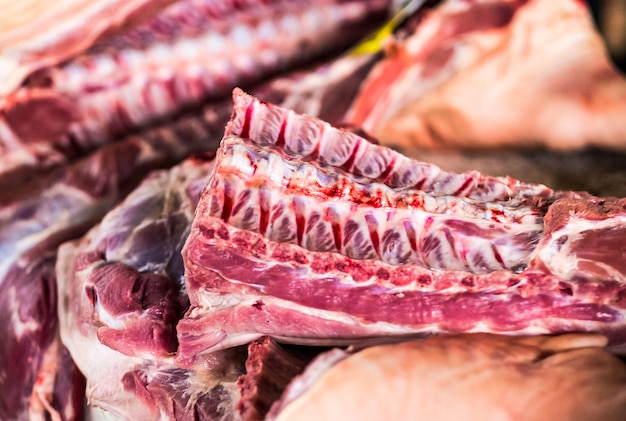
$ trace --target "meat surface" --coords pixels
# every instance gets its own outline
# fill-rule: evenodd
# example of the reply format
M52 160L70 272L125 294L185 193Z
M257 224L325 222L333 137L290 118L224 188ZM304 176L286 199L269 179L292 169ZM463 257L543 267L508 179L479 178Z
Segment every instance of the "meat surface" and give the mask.
M219 145L219 140L223 133L224 124L228 120L232 107L229 102L217 102L204 107L199 111L186 114L160 125L156 125L106 145L80 159L74 159L71 163L51 168L22 168L0 175L0 204L17 203L21 200L37 200L37 194L45 196L60 194L53 186L63 178L67 178L70 184L79 183L79 173L91 167L93 173L87 177L94 180L104 177L105 172L109 171L112 178L122 177L112 183L117 183L120 198L131 189L150 169L170 166L176 164L192 154L215 151ZM76 157L81 155L69 143L66 150L59 151L62 155ZM93 187L102 194L105 182L101 180ZM45 201L40 201L42 207Z
M84 393L84 379L60 342L57 329L57 300L54 269L56 252L43 247L24 254L2 273L0 283L0 321L3 327L0 332L0 419L15 420L45 419L49 417L60 420L81 419Z
M154 172L118 206L110 212L82 239L61 245L57 267L58 291L62 303L59 310L61 337L87 380L87 398L90 405L121 419L191 419L195 416L208 420L261 420L292 378L301 372L319 350L313 349L288 349L267 338L252 342L247 349L239 348L196 358L194 370L186 369L175 363L173 357L177 350L175 326L190 304L184 287L181 250L190 228L194 212L207 176L214 165L209 156L196 156L169 170Z
M208 180L184 252L187 289L192 307L178 325L179 361L186 361L193 355L244 343L266 334L294 343L343 343L368 338L459 332L494 332L513 335L588 331L605 333L616 348L624 344L624 268L621 262L624 248L626 199L602 199L583 193L553 191L543 185L527 184L508 178L487 177L475 172L460 174L446 173L435 166L414 160L321 121L267 104L236 90L234 112L223 139L215 167Z
M313 363L301 377L292 382L281 400L272 409L267 421L343 420L347 419L372 420L388 419L403 420L423 419L434 420L465 420L538 421L560 419L575 421L608 420L622 420L626 409L626 364L603 349L604 338L592 335L566 335L553 337L511 338L494 335L476 334L432 338L425 340L368 348L353 355L336 350Z
M80 237L154 168L170 167L193 153L215 150L232 106L219 99L236 84L250 86L259 79L343 49L386 15L388 0L258 1L184 0L164 9L168 1L130 2L107 20L89 13L111 1L86 4L67 1L33 21L41 24L62 10L69 18L54 31L20 32L25 38L65 43L68 50L47 48L41 61L15 61L29 76L20 89L0 98L0 321L0 419L82 419L87 376L87 415L109 419L262 419L291 377L301 371L311 355L292 354L297 347L276 342L312 345L392 342L439 333L490 332L518 335L580 331L604 333L614 351L624 352L626 199L602 198L475 172L455 174L376 145L377 141L296 113L308 114L360 132L345 115L377 58L377 54L349 54L251 89L259 99L282 105L281 109L236 91L235 107L215 166L198 158L167 172L154 173L83 239L59 244ZM441 7L413 17L397 35L380 67L416 35L437 20L472 26L477 20L464 20L466 8L488 13L478 20L487 26L469 31L480 40L440 73L453 79L482 60L487 32L496 39L540 1L446 1ZM306 389L346 354L336 349L315 364ZM94 27L81 29L86 39L59 42L79 17ZM194 226L190 231L194 209L206 180ZM0 34L0 68L7 55ZM453 32L452 44L467 34ZM365 86L376 80L376 69Z
M131 132L202 106L211 101L223 99L237 85L249 86L277 73L339 51L355 41L385 17L388 5L387 0L313 1L298 2L290 0L246 1L184 0L171 6L155 17L110 40L97 43L90 50L61 64L44 68L32 75L23 87L0 100L0 155L5 163L0 170L0 178L16 178L10 174L23 168L47 168L84 154Z
M61 245L57 267L61 339L87 379L87 395L88 403L124 420L185 419L234 420L234 407L239 398L237 379L244 371L245 349L236 349L210 355L202 360L202 368L196 371L186 370L174 364L173 354L176 350L175 324L188 304L182 283L183 269L180 253L205 177L213 163L199 156L169 170L153 173L117 207L112 211L82 239Z
M57 248L61 243L81 236L152 169L175 164L191 152L211 147L211 137L218 138L223 130L223 122L218 117L220 129L216 132L212 125L214 114L207 111L201 118L194 119L182 118L172 125L154 128L107 146L68 166L59 168L21 189L5 189L0 194L0 285L2 305L0 312L0 319L4 321L0 351L0 390L12 392L1 395L0 418L20 420L50 412L56 386L54 382L55 376L72 378L73 364L59 365L65 351L57 345L57 304L55 266ZM73 394L66 390L61 398L64 403ZM82 397L76 402L75 411L82 409ZM32 394L34 405L28 403Z
M563 150L593 146L625 151L626 147L626 123L621 116L626 112L626 79L613 66L584 1L572 0L447 0L416 20L389 42L386 57L377 64L364 83L350 113L349 121L371 133L387 144L436 148L482 148L543 146Z
M302 372L320 350L313 347L288 348L267 337L251 342L248 348L248 356L246 362L246 373L237 381L241 391L241 397L236 406L240 421L249 421L264 420L270 408L280 397L291 380Z
M157 12L175 0L114 0L110 1L56 0L39 1L35 0L27 0L19 2L2 1L3 14L0 20L0 79L2 83L0 87L0 95L5 95L16 89L33 70L56 64L87 49L99 38L114 32L130 22L143 19Z

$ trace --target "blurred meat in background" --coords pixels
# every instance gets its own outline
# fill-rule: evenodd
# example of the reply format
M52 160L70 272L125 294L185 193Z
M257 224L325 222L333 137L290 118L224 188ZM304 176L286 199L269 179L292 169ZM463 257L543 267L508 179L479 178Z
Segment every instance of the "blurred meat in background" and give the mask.
M616 66L624 73L626 72L626 3L622 0L598 0L589 2L593 17L604 39L611 56Z

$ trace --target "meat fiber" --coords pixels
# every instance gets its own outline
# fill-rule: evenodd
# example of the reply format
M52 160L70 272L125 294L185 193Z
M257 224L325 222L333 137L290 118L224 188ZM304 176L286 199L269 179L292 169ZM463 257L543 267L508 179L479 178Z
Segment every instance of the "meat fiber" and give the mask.
M386 419L403 420L465 420L539 421L561 419L574 421L605 420L622 420L626 411L626 364L603 349L604 338L591 335L566 335L543 338L510 338L494 335L476 334L431 338L426 340L368 348L353 355L337 350L322 356L289 386L281 401L274 406L266 421L291 421L359 419L365 421Z
M60 304L61 336L79 367L87 378L87 398L91 405L122 419L159 419L258 420L264 416L292 378L301 372L319 349L288 349L267 338L249 344L247 359L245 349L236 349L199 358L196 370L187 370L174 363L173 358L177 348L175 325L189 305L184 285L181 250L188 233L196 206L206 178L213 164L208 157L197 156L170 170L154 172L82 239L61 245L57 268Z
M173 355L176 350L175 324L188 304L182 282L183 268L180 254L205 177L213 164L210 160L192 159L171 170L153 173L82 239L61 245L57 267L61 337L78 366L87 378L87 398L89 403L117 417L129 420L184 419L233 420L234 407L239 398L238 378L244 371L245 350L238 349L210 355L202 360L202 368L195 371L185 370L174 364Z
M238 381L241 392L241 397L236 407L242 421L264 420L270 408L281 396L286 387L295 376L300 374L320 350L313 347L288 348L277 343L269 337L265 337L251 343L248 348L248 357L246 361L246 373Z
M57 297L55 289L54 265L56 253L43 247L21 255L20 260L14 263L3 275L0 285L0 321L3 327L0 332L0 420L27 420L52 418L58 420L72 420L81 418L84 392L84 379L60 342L57 329Z
M83 54L59 65L45 68L30 76L24 87L0 100L0 155L5 163L0 170L0 178L16 178L10 174L21 169L49 167L81 155L130 132L162 120L175 117L186 110L203 106L207 101L223 99L237 85L250 85L274 74L338 51L352 43L385 17L388 5L387 0L311 1L300 2L289 0L259 1L253 0L243 1L185 0L171 6L154 18L106 42L99 43ZM39 124L30 124L34 118Z
M625 344L624 307L626 269L622 264L626 233L626 199L601 199L584 193L556 192L544 186L475 173L452 174L408 157L312 118L261 102L236 90L234 114L228 126L213 171L207 183L184 250L185 280L192 307L178 325L179 361L184 362L201 353L245 343L264 334L297 343L340 343L359 339L455 332L495 332L512 335L588 331L605 333L615 347Z
M583 0L447 0L408 25L405 30L388 43L387 54L370 73L352 107L349 121L378 137L384 143L439 148L477 148L545 146L562 150L594 146L622 150L626 149L626 122L622 117L626 111L626 80L613 66Z

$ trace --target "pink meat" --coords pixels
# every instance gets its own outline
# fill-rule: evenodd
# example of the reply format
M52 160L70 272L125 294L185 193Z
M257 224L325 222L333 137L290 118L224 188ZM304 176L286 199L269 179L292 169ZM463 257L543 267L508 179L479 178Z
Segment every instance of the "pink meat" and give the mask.
M192 419L195 415L202 419L226 421L234 419L234 406L240 397L236 381L243 372L245 351L237 350L215 354L203 359L202 371L185 370L172 362L177 345L173 328L187 303L186 294L181 290L182 266L180 252L202 185L201 181L213 165L210 159L189 159L171 170L154 172L149 176L81 240L66 243L60 247L56 270L58 280L60 335L76 363L87 379L86 396L90 404L125 420Z
M175 164L190 153L210 146L210 139L219 137L211 123L218 110L204 114L196 119L182 118L169 126L154 128L107 146L82 159L48 173L36 182L26 184L27 188L5 188L0 195L0 317L3 322L0 347L0 419L18 420L57 415L63 419L71 419L82 411L84 391L83 379L73 363L68 362L67 351L59 345L55 264L58 246L63 242L81 236L152 169ZM159 310L166 310L162 317L165 321L162 335L155 334L154 342L161 346L164 338L175 341L175 334L166 332L171 300L164 302L152 317L159 321ZM132 299L145 294L158 307L163 289L154 291L149 288L136 291L127 283L126 291L132 308ZM110 342L123 343L126 338L114 331L107 334ZM224 123L217 118L220 130ZM145 328L148 323L137 323Z
M409 158L322 122L257 100L239 91L235 93L235 110L224 137L215 168L205 188L185 249L186 284L192 307L178 326L179 360L193 362L192 354L240 344L260 335L272 335L291 342L328 343L383 336L482 331L509 334L532 334L578 331L605 332L614 346L624 345L625 272L619 254L624 247L626 210L625 199L600 199L581 193L552 191L546 187L472 173L453 174ZM591 241L597 246L591 254L586 244Z
M266 421L301 421L358 419L364 421L373 421L383 419L410 420L416 419L480 421L484 420L519 421L545 421L559 419L574 421L600 420L621 421L626 410L626 365L618 358L605 350L606 338L592 334L576 334L530 337L505 337L500 335L472 334L468 335L451 335L368 348L355 353L335 349L318 357L307 369L290 384L280 400L272 408Z

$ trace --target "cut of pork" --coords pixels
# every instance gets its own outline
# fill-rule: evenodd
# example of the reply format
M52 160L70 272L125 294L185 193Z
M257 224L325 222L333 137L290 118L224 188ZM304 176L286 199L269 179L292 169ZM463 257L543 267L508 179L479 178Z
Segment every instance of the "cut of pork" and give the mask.
M143 19L176 0L48 0L44 1L34 0L27 0L18 2L2 1L3 14L0 20L0 84L0 95L5 95L17 88L28 74L43 67L54 65L87 49L99 38L114 32L129 22Z
M544 186L470 172L462 174L447 173L314 119L262 102L236 90L234 112L219 150L215 168L208 180L184 252L187 289L192 307L178 325L179 361L187 361L191 355L245 343L264 334L299 343L341 343L367 338L455 332L495 332L514 335L583 331L604 332L615 347L626 343L624 320L626 271L621 260L626 232L626 199L600 199L584 193L556 192Z
M355 41L385 17L388 5L387 0L347 1L325 0L300 2L291 0L249 1L184 0L169 7L156 17L107 42L99 43L83 54L59 65L45 68L30 77L25 86L0 100L0 155L5 164L0 170L0 175L22 168L46 168L85 153L128 133L206 104L207 101L223 99L237 85L250 85L277 73L339 51Z
M77 312L75 317L95 331L101 343L123 354L149 359L171 356L176 350L175 324L188 305L183 289L183 267L180 252L187 235L195 207L206 176L211 168L212 162L199 157L187 161L182 165L169 171L164 170L151 175L114 210L108 213L105 218L84 237L78 247L65 287L70 289L71 311Z
M387 419L405 421L418 419L436 421L465 420L539 421L561 419L576 421L605 420L622 420L626 409L626 366L620 359L603 349L607 340L599 335L562 335L547 337L515 338L484 334L448 336L369 348L353 354L336 349L319 357L304 373L290 384L282 398L273 407L266 421L297 421L358 419L364 421Z
M57 324L56 312L57 302L54 268L57 248L62 242L81 236L117 202L151 169L174 164L192 151L210 148L211 137L218 138L224 126L217 133L211 133L210 120L182 119L172 126L156 128L100 149L91 155L64 167L60 167L25 188L8 188L0 193L0 287L1 293L0 319L5 321L0 348L0 387L1 393L0 418L20 420L40 416L52 410L50 406L56 392L55 377L72 379L73 365L59 363L65 354L61 346L56 346ZM66 402L70 394L62 392L61 402ZM82 400L74 410L80 411Z
M235 349L202 358L201 368L195 371L182 369L173 362L176 340L173 329L187 304L182 284L183 267L180 253L206 176L212 165L211 161L198 157L168 171L160 171L152 174L82 239L61 245L57 267L60 329L62 341L87 379L87 399L90 404L124 420L180 419L233 420L235 405L239 398L238 377L244 372L245 349Z
M436 148L481 148L545 146L562 150L593 146L622 150L626 150L626 120L622 117L626 112L626 79L613 67L584 0L445 0L407 28L408 34L399 35L389 42L386 57L377 64L363 84L351 111L349 121L378 137L383 143Z
M84 379L58 338L57 313L57 300L54 269L56 253L43 247L23 254L3 275L0 281L0 321L3 327L0 331L0 419L20 421L50 418L60 420L81 419L84 393Z
M59 310L62 338L88 380L87 397L91 407L103 409L106 415L122 419L189 419L195 416L207 420L260 420L292 378L301 372L319 349L287 349L268 338L253 342L248 347L248 354L241 348L197 358L195 370L184 369L173 362L177 344L172 334L176 323L189 304L184 288L181 249L190 227L195 207L213 163L207 157L197 156L170 170L154 172L117 207L113 210L81 240L61 245L57 268L59 293L62 300Z
M238 381L241 392L240 401L236 404L236 409L240 416L241 421L256 421L263 420L270 408L281 396L284 390L294 377L300 374L320 350L314 347L287 347L279 344L267 336L249 344L248 349L248 356L246 362L246 373Z
M216 150L223 132L224 125L228 120L232 107L230 101L212 103L199 110L141 131L105 145L97 151L92 153L93 156L108 157L106 165L117 168L112 174L123 172L125 177L135 173L135 184L149 169L176 164L191 154ZM10 165L0 170L0 204L5 204L27 195L35 197L32 190L47 191L55 181L65 170L63 165L50 168L54 162L63 162L69 159L75 161L67 167L76 166L77 159L86 152L72 142L57 145L54 151L46 151L46 146L36 152L37 158L33 164L14 168ZM132 187L132 180L124 180L120 186ZM134 167L127 164L135 161ZM101 159L87 157L86 159Z

